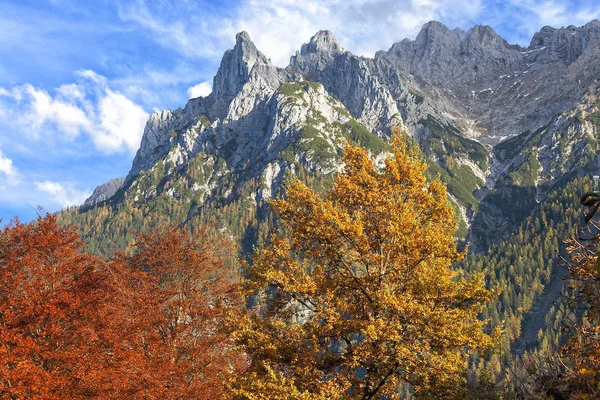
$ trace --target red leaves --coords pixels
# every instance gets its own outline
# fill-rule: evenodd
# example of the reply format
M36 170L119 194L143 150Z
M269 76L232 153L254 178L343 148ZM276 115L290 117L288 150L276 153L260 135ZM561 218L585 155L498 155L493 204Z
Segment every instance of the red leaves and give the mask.
M0 374L3 378L0 387L0 396L11 398L26 398L30 397L53 398L58 395L72 397L77 392L80 380L75 368L81 353L88 353L95 342L88 340L89 330L93 330L93 321L98 312L103 285L99 272L101 261L78 251L81 246L78 236L69 228L59 229L53 217L48 215L29 225L22 225L18 221L0 231L0 336L3 350L0 354Z
M213 398L221 396L220 385L235 365L227 338L220 330L220 318L223 304L232 305L236 300L233 282L228 276L233 274L224 264L233 253L231 244L219 238L206 239L207 233L195 232L192 237L184 231L168 227L162 232L139 236L136 252L131 256L118 255L111 263L121 293L119 309L123 311L120 320L116 323L124 345L116 354L127 360L123 365L135 365L141 368L141 373L130 378L129 385L139 396L163 396L176 388L179 397ZM144 374L144 370L151 371L151 376Z
M132 398L219 398L224 377L235 370L238 358L231 354L229 343L220 329L220 317L224 306L236 306L236 298L231 245L222 238L208 236L208 231L190 234L173 228L140 236L137 249L132 256L119 255L107 262L80 252L81 241L71 228L60 228L50 214L29 225L16 222L0 230L0 398Z

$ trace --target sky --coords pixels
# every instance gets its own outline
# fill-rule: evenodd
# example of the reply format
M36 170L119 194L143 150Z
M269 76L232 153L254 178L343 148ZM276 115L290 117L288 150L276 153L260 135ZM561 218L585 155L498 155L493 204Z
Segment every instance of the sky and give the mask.
M278 66L286 67L292 55L319 30L330 29L345 48L356 54L372 57L377 50L388 50L394 42L415 37L423 24L431 20L441 21L451 29L458 27L466 30L477 24L491 26L509 42L527 46L533 34L546 24L555 27L573 25L580 26L600 16L600 2L596 0L239 0L150 0L0 0L0 212L1 226L15 217L27 223L41 210L51 212L82 203L98 184L127 174L140 143L146 119L154 111L183 107L189 98L208 95L223 53L234 45L236 33L245 29L260 50Z

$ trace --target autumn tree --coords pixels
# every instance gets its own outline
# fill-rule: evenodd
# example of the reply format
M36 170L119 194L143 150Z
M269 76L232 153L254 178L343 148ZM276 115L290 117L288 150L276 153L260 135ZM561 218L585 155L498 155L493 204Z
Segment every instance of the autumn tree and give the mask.
M426 164L419 150L397 134L393 141L393 156L388 158L383 169L377 168L364 149L347 145L343 172L339 174L331 190L322 198L297 180L286 183L286 198L271 202L283 225L282 233L271 237L270 243L259 249L247 267L247 277L243 283L245 294L255 298L254 313L245 318L232 318L233 335L239 348L249 356L249 368L230 382L231 397L243 399L397 398L400 383L411 384L416 396L450 396L458 392L465 382L465 371L469 351L489 349L495 341L483 331L484 322L476 316L494 295L484 287L481 276L469 280L450 266L465 254L458 252L453 234L456 228L453 210L448 201L445 187L437 179L430 182L425 178Z
M198 229L191 234L182 229L171 227L138 236L132 255L119 254L108 263L120 297L105 310L103 318L113 322L108 332L114 337L106 339L114 345L111 351L115 357L111 364L112 375L104 374L102 394L121 398L175 398L215 399L222 398L223 383L229 374L240 366L242 360L232 351L230 341L220 329L223 307L243 307L236 293L236 271L232 268L237 252L232 243L221 235Z
M575 398L600 398L600 225L595 215L600 205L600 195L589 192L582 197L582 203L590 209L585 219L587 223L579 237L567 241L567 251L569 258L566 267L569 273L568 277L572 291L568 298L571 314L571 318L567 320L565 327L569 333L569 338L563 349L563 354L566 358L561 379L564 384L563 388Z
M92 365L101 365L104 356L97 332L97 317L106 292L106 286L100 270L101 260L81 253L82 242L71 227L59 228L53 216L47 215L26 226L17 220L0 229L0 399L46 399L82 397L86 395L85 375Z
M232 351L231 342L221 329L222 309L243 308L237 297L234 264L236 249L221 235L198 229L192 234L174 227L140 235L132 255L119 254L108 262L81 252L82 242L71 227L60 228L51 214L26 225L17 221L0 229L0 399L112 398L217 399L223 397L222 388L227 376L241 366L243 360Z

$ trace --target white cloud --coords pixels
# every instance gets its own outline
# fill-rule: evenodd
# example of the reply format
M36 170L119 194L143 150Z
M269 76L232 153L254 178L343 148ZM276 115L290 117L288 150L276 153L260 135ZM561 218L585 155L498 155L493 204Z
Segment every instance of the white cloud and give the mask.
M145 3L136 2L126 5L118 2L118 14L122 21L133 22L151 31L154 35L153 39L164 46L170 48L176 48L181 52L191 57L198 56L210 57L217 56L220 51L213 41L214 36L219 31L218 26L219 21L211 22L210 15L207 19L204 12L200 12L189 20L179 20L173 17L177 10L190 16L185 7L193 7L193 3L178 3L176 8L162 2L152 2L152 9L147 7ZM198 32L211 32L205 38L197 35Z
M138 105L134 103L120 93L106 89L106 95L99 101L99 114L100 124L102 128L92 136L95 143L99 148L110 151L114 150L118 150L124 147L134 152L139 148L144 125L148 119L148 114Z
M558 28L570 25L581 25L591 21L591 20L600 16L600 5L593 6L581 4L576 9L572 4L568 4L563 1L549 0L542 1L536 0L511 0L511 4L523 11L527 11L532 14L536 18L529 18L529 25L532 31L536 31L543 25L549 25Z
M532 35L542 27L548 25L557 28L573 25L584 25L592 20L600 17L600 5L593 1L589 2L582 1L576 4L559 0L511 0L506 3L512 7L510 13L501 13L496 15L489 21L497 25L511 26L507 33L508 39L512 39L523 45L528 45Z
M327 29L332 31L344 47L359 55L372 56L378 50L386 50L395 42L407 37L414 37L424 23L434 19L444 21L451 28L469 23L482 11L482 0L307 0L303 1L287 0L252 0L241 2L240 6L230 12L231 18L224 18L199 7L192 2L178 3L179 14L170 10L167 4L161 2L145 3L137 2L127 7L121 7L119 14L122 20L135 23L149 31L156 42L171 49L177 49L185 58L220 57L224 51L231 46L237 32L246 30L261 51L276 64L283 67L288 65L290 56L314 35L318 30Z
M78 82L63 85L55 89L54 96L40 88L36 88L29 84L15 87L10 90L2 89L0 95L13 101L0 103L1 109L8 109L24 134L37 138L48 134L50 126L60 135L68 140L84 134L90 137L96 147L101 151L110 152L126 150L133 153L138 149L148 115L143 108L130 100L118 91L111 90L105 77L89 70L77 71Z
M68 185L62 184L58 182L47 180L35 183L36 189L51 196L52 200L60 205L60 206L65 207L82 204L91 194L89 191L80 191Z
M79 100L75 98L67 99L61 94L56 98L52 98L47 92L42 89L36 89L31 84L27 84L15 90L21 91L22 98L28 98L29 102L27 111L22 117L23 123L34 128L30 132L36 133L47 123L54 123L59 131L73 137L78 136L82 131L91 129L91 123L84 111L70 101Z
M6 178L11 179L15 179L17 176L17 171L13 164L12 160L8 158L3 155L2 151L0 151L0 175L4 175L5 177Z
M80 70L76 72L77 76L88 79L99 85L106 85L107 81L105 77L91 70Z
M189 96L190 99L200 97L205 97L209 95L212 91L212 81L205 81L200 83L189 88L188 88L187 92Z
M78 84L73 83L71 84L66 84L62 85L56 89L57 97L66 99L66 101L73 100L82 101L85 99L85 95Z
M15 186L20 183L20 175L14 165L12 160L4 155L0 149L0 192L11 193Z

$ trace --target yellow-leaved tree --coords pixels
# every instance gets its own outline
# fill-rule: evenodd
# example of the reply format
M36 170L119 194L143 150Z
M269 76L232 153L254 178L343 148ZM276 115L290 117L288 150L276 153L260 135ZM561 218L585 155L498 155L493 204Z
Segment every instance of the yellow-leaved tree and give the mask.
M250 263L244 286L247 295L259 297L253 314L231 318L233 335L239 348L248 356L248 369L230 382L230 397L240 399L399 398L398 388L401 383L411 384L415 395L451 396L464 386L468 351L490 349L495 341L482 330L484 323L476 317L494 294L485 288L481 277L469 280L449 266L464 255L458 252L453 234L456 227L453 209L448 201L445 187L438 179L428 183L425 176L426 164L418 148L396 133L392 143L393 156L388 158L383 169L377 168L364 149L347 145L344 161L345 167L323 199L297 180L286 183L286 199L270 203L283 224L285 234L272 236L269 244L258 250Z

